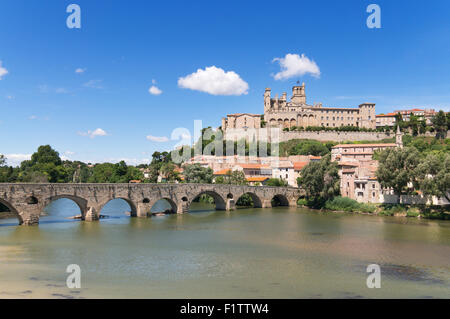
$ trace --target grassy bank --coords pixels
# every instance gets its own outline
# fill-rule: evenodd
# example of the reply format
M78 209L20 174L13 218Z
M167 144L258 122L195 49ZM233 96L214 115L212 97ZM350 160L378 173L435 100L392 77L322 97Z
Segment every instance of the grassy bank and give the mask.
M380 204L360 203L350 198L338 196L323 202L319 200L312 201L304 199L299 199L297 203L298 205L316 209L320 209L339 212L348 212L369 214L385 216L393 216L410 217L432 219L450 220L449 207L438 206L416 205L392 204Z

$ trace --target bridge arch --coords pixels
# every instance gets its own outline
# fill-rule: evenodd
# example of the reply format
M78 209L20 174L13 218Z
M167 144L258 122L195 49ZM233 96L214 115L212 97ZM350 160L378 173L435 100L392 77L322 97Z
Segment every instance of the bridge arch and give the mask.
M156 199L156 200L151 202L149 206L150 211L152 211L152 210L159 201L160 203L163 201L169 204L170 206L171 213L177 213L177 205L174 200L168 197L161 197L163 198Z
M4 200L0 198L0 203L7 207L9 211L15 215L17 215L16 216L18 220L20 226L23 222L22 216L19 213L14 207L14 206L5 200ZM1 211L0 214L2 213Z
M137 215L137 206L130 198L122 197L113 197L115 198L111 198L105 202L100 206L98 212L96 212L100 215L103 209L112 201L117 200L121 200L127 203L130 208L130 216L132 217L136 217Z
M214 199L215 207L216 210L226 210L226 202L224 198L218 193L214 191L210 191L206 190L208 191L203 191L199 193L195 196L193 198L189 203L189 208L193 201L199 197L204 194L211 196Z
M46 199L44 202L43 208L47 207L51 203L61 199L68 199L74 202L79 208L83 219L86 212L87 206L87 200L83 198L77 196L65 194L61 194L61 195L52 196Z
M289 201L288 199L285 195L281 194L277 194L272 197L271 202L272 207L285 206L289 206Z
M245 192L238 197L236 201L236 205L238 206L242 206L240 205L239 205L239 201L242 200L244 195L248 195L251 199L251 205L249 206L256 208L262 208L262 201L255 193L251 192ZM245 206L247 205L242 205Z

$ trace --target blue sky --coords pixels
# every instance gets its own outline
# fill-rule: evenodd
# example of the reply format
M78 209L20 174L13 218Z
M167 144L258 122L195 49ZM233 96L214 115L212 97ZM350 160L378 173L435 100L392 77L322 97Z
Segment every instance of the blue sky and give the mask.
M445 1L291 1L81 1L33 1L9 0L0 2L0 153L8 155L12 164L32 153L42 144L50 144L67 158L93 162L126 159L130 163L146 161L155 150L169 150L176 142L170 140L171 131L180 126L193 131L193 120L202 120L204 126L219 126L222 117L229 113L244 112L263 113L262 95L266 87L272 87L272 95L286 91L290 97L291 86L298 80L305 82L308 103L321 102L326 106L343 106L354 107L363 102L375 102L377 114L401 108L423 107L449 110L450 103L450 1ZM303 55L320 70L320 76L311 72L285 79L275 79L281 64L274 58L285 58L287 54ZM205 88L202 80L188 79L189 75L213 66L224 71L225 87ZM66 8L71 2L81 6L81 29L68 29ZM381 7L381 29L368 29L366 8L372 2ZM153 85L163 92L158 95L151 94L149 90ZM185 78L187 84L181 86L178 78Z

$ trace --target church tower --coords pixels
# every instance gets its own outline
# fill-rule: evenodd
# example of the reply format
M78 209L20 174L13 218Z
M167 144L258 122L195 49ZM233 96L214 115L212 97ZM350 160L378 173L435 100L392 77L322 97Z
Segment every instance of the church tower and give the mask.
M293 86L292 91L292 95L291 102L295 104L303 105L306 104L305 85L303 82L301 86Z

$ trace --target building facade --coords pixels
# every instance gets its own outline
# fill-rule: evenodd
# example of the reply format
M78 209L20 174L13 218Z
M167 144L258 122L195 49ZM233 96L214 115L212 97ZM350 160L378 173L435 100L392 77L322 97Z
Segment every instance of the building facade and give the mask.
M275 98L271 98L271 88L266 88L264 95L264 120L269 127L291 128L295 126L299 127L318 126L329 127L352 126L376 129L375 107L375 103L366 103L360 104L358 108L330 107L324 107L320 104L311 105L307 104L305 89L305 83L300 86L294 86L292 89L292 96L288 102L287 98L287 94L283 93L281 97L276 96Z

